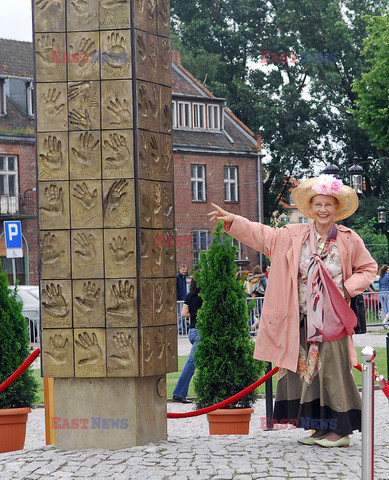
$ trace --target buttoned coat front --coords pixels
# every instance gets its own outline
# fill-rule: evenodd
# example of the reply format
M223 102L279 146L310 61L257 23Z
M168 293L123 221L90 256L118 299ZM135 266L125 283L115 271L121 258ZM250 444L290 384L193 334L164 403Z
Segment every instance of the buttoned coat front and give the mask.
M254 353L254 357L260 360L265 360L295 372L297 368L299 349L299 322L298 277L299 261L303 243L308 237L311 225L303 224L287 225L281 228L273 228L256 222L252 222L243 217L235 215L233 223L224 223L224 230L234 238L269 257L271 261L271 269L266 291ZM374 281L377 271L377 265L366 248L362 240L355 232L348 228L337 224L337 242L342 269L344 286L352 298L363 291ZM348 336L351 365L357 365L357 358L352 336Z

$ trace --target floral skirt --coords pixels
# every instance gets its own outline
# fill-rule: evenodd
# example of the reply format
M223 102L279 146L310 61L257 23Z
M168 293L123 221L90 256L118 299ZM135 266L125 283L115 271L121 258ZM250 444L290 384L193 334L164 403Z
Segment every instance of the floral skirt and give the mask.
M347 337L335 341L310 344L306 343L306 315L301 315L300 320L300 348L297 373L284 369L280 369L278 374L276 396L273 418L273 423L292 424L304 429L323 429L330 430L343 436L350 434L355 430L361 430L361 398L351 371Z

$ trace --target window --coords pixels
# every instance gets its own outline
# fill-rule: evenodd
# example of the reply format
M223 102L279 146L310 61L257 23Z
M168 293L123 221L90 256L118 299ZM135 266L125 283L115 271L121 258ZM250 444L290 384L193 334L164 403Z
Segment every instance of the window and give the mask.
M18 200L17 196L18 194L17 161L17 156L0 156L0 196L1 202L0 209L1 213L15 213L18 209Z
M177 127L177 116L176 107L176 103L174 100L172 103L172 127L175 128Z
M291 223L291 217L287 216L281 216L279 220L282 224L287 224Z
M307 224L309 223L309 219L307 217L303 216L299 216L298 219L298 223Z
M205 165L191 165L191 197L192 201L197 202L206 202L205 181Z
M193 253L193 266L200 260L200 253L207 251L209 246L210 240L210 236L211 236L207 230L192 231Z
M205 128L205 105L203 104L198 104L194 103L193 106L193 128Z
M224 184L225 202L238 202L238 170L236 166L224 166Z
M34 109L35 111L34 104L34 93L33 82L29 82L28 84L27 82L27 113L30 117L34 116Z
M215 129L219 130L220 128L219 113L219 106L215 105L208 105L208 128L211 129Z
M191 126L191 112L190 103L186 102L178 102L178 127L185 128L190 128Z
M2 115L6 115L7 111L6 110L6 97L4 81L3 79L0 79L0 116Z
M295 206L294 200L293 199L292 194L289 194L289 205L291 206Z
M236 255L236 260L241 260L241 242L234 238L233 239L233 245L238 247L238 249Z

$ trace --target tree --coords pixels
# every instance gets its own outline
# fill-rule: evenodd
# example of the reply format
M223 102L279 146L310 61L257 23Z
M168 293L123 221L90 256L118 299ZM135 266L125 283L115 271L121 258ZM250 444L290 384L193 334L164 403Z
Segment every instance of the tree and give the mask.
M24 361L28 357L30 348L29 344L28 327L27 322L22 313L22 303L18 302L16 298L16 290L12 291L8 289L8 280L6 272L0 271L0 380L0 384L7 380ZM5 390L0 395L0 408L6 408L29 407L35 400L38 385L30 370L27 370Z
M362 73L361 78L355 81L353 90L358 96L355 102L356 107L355 114L361 128L367 131L372 140L372 142L377 148L384 149L389 149L389 14L380 16L366 17L369 26L367 27L368 36L365 40L362 54L366 57L366 61L368 65L368 70Z
M200 269L195 275L203 302L202 306L197 315L197 325L200 335L200 339L195 356L196 374L194 381L198 408L215 404L232 396L250 385L260 378L265 364L253 358L254 344L250 338L248 322L248 311L245 288L243 282L237 281L235 260L237 247L232 244L232 238L222 232L222 221L215 229L213 240L208 251L201 254ZM228 408L247 407L252 405L257 396L254 391L233 404Z
M314 4L309 0L274 0L269 2L249 0L238 2L231 0L196 1L192 0L172 0L173 28L181 43L183 64L216 95L227 99L229 108L256 133L261 133L264 146L272 158L265 164L266 176L264 180L264 212L268 222L274 211L279 209L279 201L287 199L290 186L288 180L312 174L314 166L320 161L338 163L344 176L356 157L367 173L365 195L377 197L382 189L389 193L388 181L387 158L371 144L367 135L358 125L351 111L356 95L352 88L355 77L361 76L366 61L360 55L366 30L363 15L375 15L384 4L382 0L375 1L369 0L318 0ZM261 64L261 60L271 60L271 65ZM209 62L206 55L211 55L214 61ZM283 53L290 55L287 62Z

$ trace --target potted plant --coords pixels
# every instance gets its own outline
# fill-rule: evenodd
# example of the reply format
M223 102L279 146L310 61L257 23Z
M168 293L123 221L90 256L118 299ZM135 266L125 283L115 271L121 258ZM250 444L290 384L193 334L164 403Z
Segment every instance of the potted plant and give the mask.
M16 300L17 289L11 291L8 287L8 281L7 274L0 270L0 384L7 380L29 355L30 349L27 321L22 314L22 304ZM29 369L0 394L0 453L4 452L22 449L24 446L27 416L31 411L30 407L35 400L38 385Z
M236 264L235 263L237 248L232 242L232 238L222 231L222 224L220 221L214 232L214 237L209 250L201 255L200 269L195 275L203 302L197 317L197 325L200 335L200 339L195 356L196 374L194 381L197 409L216 404L231 397L258 380L265 368L265 363L253 358L254 343L251 339L248 321L249 315L244 284L237 280ZM242 421L235 419L228 431L218 431L229 414L244 416L250 420L253 406L258 394L254 391L227 407L208 414L210 425L210 433L248 433L250 423L247 423L242 432L237 430Z

